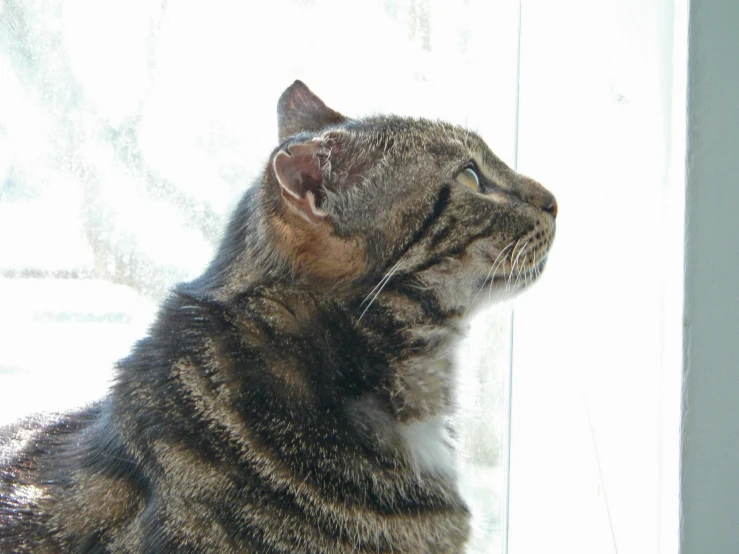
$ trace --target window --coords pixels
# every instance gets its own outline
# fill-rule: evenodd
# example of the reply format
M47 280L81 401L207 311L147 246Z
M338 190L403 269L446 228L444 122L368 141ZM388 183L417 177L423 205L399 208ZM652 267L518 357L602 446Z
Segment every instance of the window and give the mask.
M550 186L559 199L558 233L545 280L516 302L513 357L510 547L511 554L546 551L576 553L678 552L678 464L682 329L683 217L685 141L685 83L687 36L687 4L682 2L596 2L523 2L522 16L518 168Z
M677 440L680 330L682 239L680 96L687 15L681 1L517 2L506 0L290 0L250 3L70 0L10 1L0 4L0 306L1 424L27 412L65 409L104 395L113 365L145 332L169 286L200 274L211 256L228 213L276 143L274 108L280 92L296 78L302 79L330 105L349 115L389 112L447 120L476 129L500 157L546 184L559 198L558 237L543 281L516 302L515 325L508 305L478 315L462 348L457 420L462 487L473 510L475 532L469 552L673 552L677 521Z

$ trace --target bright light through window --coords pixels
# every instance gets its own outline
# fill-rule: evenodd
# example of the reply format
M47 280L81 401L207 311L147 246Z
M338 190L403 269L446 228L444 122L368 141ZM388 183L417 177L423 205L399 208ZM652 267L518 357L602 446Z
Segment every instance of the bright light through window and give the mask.
M200 274L211 257L228 214L277 143L275 105L281 91L299 77L332 106L351 116L387 112L446 120L475 129L501 158L541 181L560 198L559 234L543 282L518 304L513 330L509 305L478 315L460 352L457 429L461 486L472 510L474 530L469 552L658 552L672 505L664 500L677 439L663 417L679 387L673 386L674 316L681 283L669 273L681 264L676 216L682 210L670 171L676 146L672 142L673 8L667 0L653 10L636 1L523 3L485 0L285 0L259 3L68 0L0 2L0 389L0 424L30 412L68 409L104 395L115 364L144 335L169 287ZM512 355L514 397L508 396Z

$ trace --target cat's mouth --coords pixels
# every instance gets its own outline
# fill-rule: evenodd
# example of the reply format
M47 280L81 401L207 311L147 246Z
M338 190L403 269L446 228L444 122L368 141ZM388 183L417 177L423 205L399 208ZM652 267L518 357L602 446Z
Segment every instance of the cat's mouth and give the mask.
M490 287L497 290L501 290L505 292L518 292L533 284L539 278L545 267L548 257L548 253L539 258L521 263L516 263L506 264L484 278L477 284L481 288Z

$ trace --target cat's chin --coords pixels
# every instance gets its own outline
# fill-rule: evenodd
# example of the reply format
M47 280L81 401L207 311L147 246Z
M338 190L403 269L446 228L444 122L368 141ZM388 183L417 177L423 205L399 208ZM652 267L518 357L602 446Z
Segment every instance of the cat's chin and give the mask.
M496 303L507 301L513 299L526 290L537 283L546 264L546 257L535 266L513 275L497 275L485 278L479 280L475 288L476 293L471 302L468 313L472 313Z

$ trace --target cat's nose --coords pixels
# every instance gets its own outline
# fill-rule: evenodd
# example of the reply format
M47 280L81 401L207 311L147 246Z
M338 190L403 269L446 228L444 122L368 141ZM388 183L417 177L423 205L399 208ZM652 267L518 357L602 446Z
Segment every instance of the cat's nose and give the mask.
M535 207L549 213L556 218L558 211L558 205L555 196L541 184L530 178L522 175L521 178L514 186L514 190L522 200Z
M542 204L541 206L543 210L551 214L555 218L557 217L558 209L558 205L556 199L553 194L547 193L542 200Z

